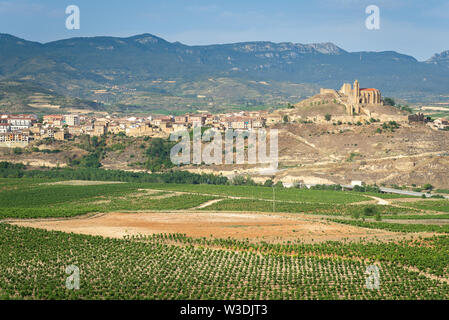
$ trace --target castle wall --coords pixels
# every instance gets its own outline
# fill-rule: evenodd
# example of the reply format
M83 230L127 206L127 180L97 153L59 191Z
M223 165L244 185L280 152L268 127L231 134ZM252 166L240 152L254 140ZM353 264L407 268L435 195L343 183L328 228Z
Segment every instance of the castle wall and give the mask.
M372 118L378 119L381 123L385 122L394 121L403 123L404 122L408 122L408 116L394 115L386 115L373 113L370 115L365 114L349 116L351 115L341 116L332 116L331 121L327 121L324 116L314 116L308 117L304 120L311 121L318 123L327 124L340 121L344 123L352 122L354 124L359 121L363 123L364 121L368 121Z
M360 86L358 80L354 80L353 88L349 83L344 83L337 95L339 102L345 105L346 109L347 115L352 116L356 114L366 113L369 117L370 112L363 109L364 105L383 105L380 91L372 88L368 89L360 89ZM322 89L324 93L326 89Z
M346 96L351 96L352 94L352 89L351 84L347 83L346 83L341 87L340 92Z
M320 90L320 94L331 94L335 96L337 96L337 92L335 90L331 89L329 89L321 88Z

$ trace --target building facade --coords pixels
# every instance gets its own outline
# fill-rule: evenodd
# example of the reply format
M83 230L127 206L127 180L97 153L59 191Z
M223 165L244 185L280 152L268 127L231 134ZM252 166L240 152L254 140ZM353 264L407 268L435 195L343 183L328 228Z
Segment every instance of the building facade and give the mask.
M320 94L332 94L337 101L345 106L347 115L352 115L365 113L368 114L364 108L368 106L379 106L383 105L382 96L380 90L373 88L360 88L360 84L358 80L355 80L353 86L349 83L344 83L339 91L331 89L325 89L323 87L320 91Z

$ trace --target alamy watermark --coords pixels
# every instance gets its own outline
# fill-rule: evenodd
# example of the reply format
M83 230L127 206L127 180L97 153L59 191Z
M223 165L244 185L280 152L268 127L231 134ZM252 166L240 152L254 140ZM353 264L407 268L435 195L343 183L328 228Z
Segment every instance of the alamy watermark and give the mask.
M65 25L68 30L80 30L80 8L76 5L70 5L66 7L65 13L70 16L66 17ZM376 5L370 5L365 8L365 13L369 15L365 21L365 25L368 30L380 30L380 8Z
M265 129L251 130L237 130L229 129L224 132L211 128L202 133L201 127L194 127L193 131L192 140L189 132L185 130L175 132L170 135L170 141L180 141L171 149L170 158L173 164L177 165L186 164L204 164L208 165L233 164L269 164L271 168L277 169L278 165L278 133L277 129L271 129L268 133ZM269 137L269 149L268 144L267 137ZM224 136L224 145L223 142L223 134Z
M69 15L66 19L65 25L68 30L79 30L80 28L80 10L78 6L76 5L68 5L66 9L65 13Z
M80 288L80 270L78 266L74 265L70 265L66 267L65 272L68 276L69 275L66 279L66 288L69 290L79 290Z
M366 19L365 21L365 25L368 30L379 30L380 28L380 10L378 6L374 5L370 5L366 7L365 12L365 13L369 15Z
M364 273L367 275L366 282L366 288L370 290L379 290L380 288L380 271L378 267L379 266L373 265L369 265Z

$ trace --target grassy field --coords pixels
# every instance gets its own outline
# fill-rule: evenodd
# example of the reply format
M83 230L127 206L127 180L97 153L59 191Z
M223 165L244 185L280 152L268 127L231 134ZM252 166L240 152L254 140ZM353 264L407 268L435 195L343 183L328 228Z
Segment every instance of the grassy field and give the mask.
M401 220L448 219L449 200L417 200L413 202L393 202L389 205L358 204L372 199L365 194L350 192L275 188L275 212L317 214L324 217L312 217L321 223L390 231L398 236L395 241L371 240L306 243L299 238L279 243L255 242L233 239L189 237L183 234L160 233L147 236L130 236L118 239L20 227L0 220L0 299L302 299L449 299L449 224L413 224L373 221L373 211L383 218ZM0 179L0 219L23 218L71 217L87 213L162 210L184 210L194 208L211 200L222 200L201 209L202 213L224 211L269 213L273 211L273 189L264 187L127 183L90 185L48 184L46 180L30 179ZM80 290L66 289L66 266L76 265L80 271ZM366 271L374 265L380 270L381 283L379 291L366 288ZM363 217L368 211L372 214L365 220L352 218L356 216ZM399 238L401 235L416 235L413 239ZM421 210L433 210L441 213L427 213ZM423 232L434 236L422 236ZM293 219L299 215L288 215Z

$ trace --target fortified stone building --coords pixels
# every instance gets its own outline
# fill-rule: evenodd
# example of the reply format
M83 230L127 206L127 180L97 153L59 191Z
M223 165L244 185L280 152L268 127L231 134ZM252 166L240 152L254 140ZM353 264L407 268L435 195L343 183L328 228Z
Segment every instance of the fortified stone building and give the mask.
M370 88L360 88L358 80L355 80L353 87L350 83L345 83L338 92L332 89L321 89L320 94L333 94L338 102L345 105L347 114L349 115L360 114L364 113L365 114L370 115L370 111L366 110L365 107L372 106L382 106L383 102L381 94L378 89Z

